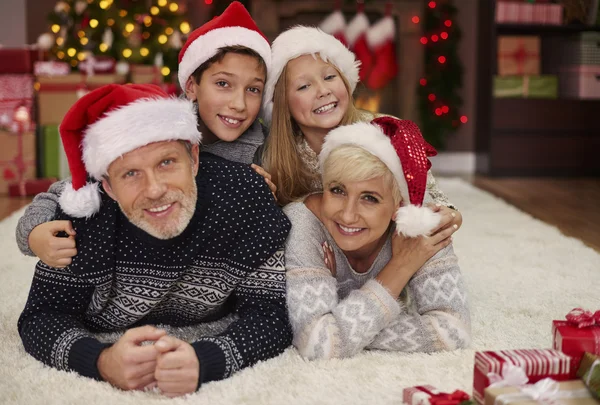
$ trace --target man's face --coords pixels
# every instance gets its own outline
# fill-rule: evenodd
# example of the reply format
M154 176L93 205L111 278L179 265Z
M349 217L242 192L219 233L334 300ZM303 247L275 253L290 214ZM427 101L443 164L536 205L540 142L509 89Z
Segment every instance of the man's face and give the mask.
M204 144L212 143L218 140L229 142L235 141L249 128L256 119L260 110L265 79L265 69L254 56L231 53L225 55L221 61L214 63L203 72L199 84L195 83L194 79L190 77L186 85L186 94L187 98L198 103L201 130Z
M198 169L198 157L199 149L197 145L192 146L190 157L185 145L178 141L164 141L150 144L125 154L111 163L108 169L108 180L103 180L102 184L109 196L117 202L125 216L135 225L149 234L160 239L170 239L182 233L188 225L195 211L197 198L197 191L195 179Z

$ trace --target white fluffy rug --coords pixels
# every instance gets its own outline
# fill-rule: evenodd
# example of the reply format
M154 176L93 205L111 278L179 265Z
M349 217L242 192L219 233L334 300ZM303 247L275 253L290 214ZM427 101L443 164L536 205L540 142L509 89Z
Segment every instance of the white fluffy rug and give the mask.
M16 322L25 302L35 260L19 255L14 239L14 228L21 211L0 223L0 251L2 255L0 269L0 404L149 404L163 402L178 404L345 404L400 404L403 387L427 383L435 385L444 390L462 389L471 393L474 349L546 348L551 346L551 320L562 318L571 308L579 306L600 310L600 254L587 247L578 240L564 236L556 229L532 218L487 193L481 191L460 180L442 178L439 185L462 211L464 218L463 228L455 235L455 247L470 294L473 326L473 349L433 355L371 352L344 361L304 362L292 348L279 357L240 372L228 380L206 384L199 392L185 398L169 400L155 394L122 392L108 385L44 367L24 352L16 328Z

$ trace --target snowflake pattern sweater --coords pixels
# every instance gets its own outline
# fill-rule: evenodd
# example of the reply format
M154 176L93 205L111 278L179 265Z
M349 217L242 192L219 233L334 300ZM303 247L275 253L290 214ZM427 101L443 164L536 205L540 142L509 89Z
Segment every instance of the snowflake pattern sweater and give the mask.
M78 254L66 269L51 268L38 261L26 306L17 324L26 352L47 365L63 370L73 370L85 376L100 379L96 363L101 351L108 345L99 341L92 333L117 331L147 324L164 324L178 327L213 321L229 313L235 314L236 318L225 331L214 336L203 337L191 343L200 361L200 383L222 379L243 368L281 353L292 342L285 300L285 267L282 247L290 228L290 222L276 205L263 178L246 165L211 159L201 161L200 172L196 179L198 187L198 201L196 211L189 225L181 235L169 240L159 240L142 231L127 220L116 203L104 194L100 212L88 220L71 218L59 212L59 218L72 220L78 239Z
M287 275L287 298L289 314L294 334L293 343L304 358L319 359L350 357L364 349L376 349L411 352L429 352L462 348L469 346L471 329L466 289L451 245L432 257L411 279L397 301L374 279L392 257L391 237L389 237L368 271L364 273L358 273L352 269L344 254L319 220L301 201L287 205L284 209L293 225L285 249ZM326 241L331 245L334 251L336 263L335 279L325 264L321 244Z

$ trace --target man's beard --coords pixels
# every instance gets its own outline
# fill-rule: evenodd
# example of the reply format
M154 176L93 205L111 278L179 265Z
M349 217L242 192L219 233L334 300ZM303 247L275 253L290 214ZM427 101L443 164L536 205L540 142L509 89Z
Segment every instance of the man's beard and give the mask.
M181 234L188 226L195 212L197 201L197 186L194 180L189 190L185 193L179 190L170 190L158 200L144 200L136 204L130 213L126 212L119 203L121 210L131 223L156 238L165 240L173 238ZM158 207L174 203L175 202L179 203L180 207L177 219L172 217L167 223L160 226L156 226L145 218L144 210L153 207Z

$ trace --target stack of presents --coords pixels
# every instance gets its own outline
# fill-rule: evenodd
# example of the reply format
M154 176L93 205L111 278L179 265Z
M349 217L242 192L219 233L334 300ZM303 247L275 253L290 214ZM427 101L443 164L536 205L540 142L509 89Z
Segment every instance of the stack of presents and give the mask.
M600 99L600 32L588 31L568 34L557 30L554 35L549 35L542 38L538 36L498 36L497 51L497 74L494 78L493 93L495 98ZM496 9L496 22L501 24L530 25L562 25L566 23L570 25L585 28L586 24L598 27L600 16L597 0L589 0L589 9L583 9L581 16L564 8L567 3L555 4L548 1L499 0Z
M114 60L92 58L79 64L80 71L73 72L69 64L62 62L44 60L46 56L43 52L27 48L1 48L0 53L0 146L0 195L23 196L30 196L47 190L50 184L58 179L69 177L68 165L59 136L58 127L67 111L79 97L92 90L106 84L130 82L162 84L163 80L158 68L151 66L131 66L127 75L116 73L116 65Z
M473 393L472 397L460 389L450 393L441 392L429 385L411 387L404 389L403 402L409 405L504 405L600 405L600 311L592 312L577 308L567 315L565 320L553 320L552 329L553 349L537 349L482 351L475 353L474 366Z

